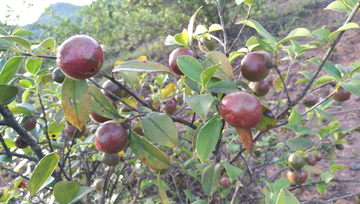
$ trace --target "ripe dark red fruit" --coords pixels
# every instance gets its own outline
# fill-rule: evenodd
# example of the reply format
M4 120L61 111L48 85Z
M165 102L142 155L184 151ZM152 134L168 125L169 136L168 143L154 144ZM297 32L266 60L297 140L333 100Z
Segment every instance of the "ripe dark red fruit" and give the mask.
M94 121L99 123L103 123L107 121L111 120L111 119L101 116L98 114L97 114L91 110L90 114L90 118ZM116 110L117 110L117 107L115 101L114 102L111 98L107 97L106 97Z
M302 156L296 153L293 153L289 155L288 159L288 163L290 167L294 170L300 171L303 166L305 165L305 161Z
M253 90L255 95L259 97L265 96L269 91L270 87L268 82L266 81L268 80L262 80L258 82L251 82L249 83L249 87Z
M182 47L181 47L172 51L169 57L169 65L172 71L177 74L180 75L184 75L180 70L177 64L177 60L179 56L181 56L185 55L190 56L195 58L196 57L194 53L194 52L189 49Z
M76 79L86 79L91 77L97 74L100 70L102 66L104 61L102 48L100 46L94 39L89 36L83 35L76 35L65 40L60 46L58 50L57 57L57 63L60 68L64 74L71 78Z
M18 136L17 136L14 141L16 147L22 149L26 148L27 146L28 148L28 145L24 139L22 137Z
M103 159L103 163L109 166L115 166L119 164L120 159L120 155L118 153L114 154L109 154L103 153L102 158Z
M169 171L166 169L156 169L149 166L149 170L155 174L158 174L160 171L160 175L163 175L167 173Z
M129 96L129 94L124 90L120 88L120 87L110 80L108 80L103 83L102 87L112 93L120 98L123 98ZM111 98L116 101L118 99L112 96L108 93L102 89L103 90L101 90L104 95Z
M342 102L348 100L350 98L351 94L350 92L341 87L340 87L336 93L331 96L334 100L338 102Z
M213 51L216 47L216 40L213 38L207 39L209 38L204 37L200 37L198 45L200 50L203 52L208 53L206 52Z
M315 155L317 162L322 160L322 153L319 151L317 151L315 152L319 155Z
M163 112L167 114L172 115L175 113L177 104L174 100L170 100L170 101L167 106L163 109ZM165 106L167 103L166 101L166 103Z
M65 126L64 131L67 136L71 138L73 137L75 131L76 131L75 136L75 138L79 138L83 136L85 134L86 128L87 127L83 126L81 131L71 124L69 123L68 122Z
M36 119L35 117L31 117L23 123L22 126L25 130L29 131L33 130L36 126Z
M226 177L222 177L220 181L221 186L226 189L228 189L229 188L231 184L230 180Z
M95 144L98 150L108 154L114 154L119 152L123 150L126 146L128 141L128 137L127 130L120 124L115 121L108 121L106 122L101 124L95 133Z
M271 62L270 61L270 55L267 53L263 51L256 51L258 52L253 52L248 54L242 59L240 67L241 71L243 77L249 81L251 81L255 82L260 81L266 78L268 75L270 71Z
M305 157L305 161L306 161L308 165L313 166L317 163L317 159L316 156L311 154L307 154Z
M288 179L293 185L297 185L302 184L306 181L308 176L307 172L304 171L300 173L301 172L289 170L287 173L287 177Z
M245 92L234 92L227 95L221 100L220 107L220 113L223 118L226 122L232 126L239 128L249 129L257 125L260 121L262 117L262 107L258 99L253 95L249 93Z
M307 95L304 99L304 105L307 107L311 107L318 103L318 98L316 96L309 94L311 95Z

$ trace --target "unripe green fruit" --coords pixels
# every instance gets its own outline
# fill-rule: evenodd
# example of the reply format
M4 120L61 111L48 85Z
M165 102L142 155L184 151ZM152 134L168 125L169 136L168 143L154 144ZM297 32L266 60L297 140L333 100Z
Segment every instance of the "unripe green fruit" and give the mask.
M293 153L289 155L288 159L288 163L291 168L295 170L300 171L303 166L305 165L305 161L301 155L294 153Z
M339 144L335 145L336 148L341 151L342 149L343 151L344 147L342 144Z
M93 184L93 188L97 191L101 191L102 188L104 184L104 179L100 178L100 179L95 180Z
M103 153L102 157L103 161L103 163L109 166L115 166L119 164L120 158L119 154L118 153L114 154L109 154Z
M200 37L199 41L198 42L199 49L203 52L206 53L210 51L213 51L216 47L216 40L212 38L209 39L205 37Z
M54 81L58 83L63 83L64 79L65 81L66 76L61 70L60 68L55 68L57 69L54 69L52 73L52 77L53 81Z

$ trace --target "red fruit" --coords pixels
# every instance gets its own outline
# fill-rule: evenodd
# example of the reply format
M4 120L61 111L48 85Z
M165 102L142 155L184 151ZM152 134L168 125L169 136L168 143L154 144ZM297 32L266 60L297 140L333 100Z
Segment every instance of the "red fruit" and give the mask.
M99 123L103 123L107 121L111 120L111 119L101 116L97 114L91 110L90 114L90 118L94 121ZM116 104L111 98L107 97L106 97L116 110L117 110L117 108Z
M307 154L305 157L305 161L306 161L308 165L313 166L317 163L317 159L316 156L311 154Z
M249 87L253 90L255 95L259 97L264 96L269 92L270 87L268 82L266 81L268 80L262 80L258 82L251 82L249 83Z
M260 121L262 117L262 107L258 99L253 95L249 93L245 92L234 92L227 95L221 100L220 107L220 113L226 122L232 126L239 128L243 128L248 129L253 127L257 125Z
M17 136L14 141L15 146L18 148L23 149L27 147L28 147L28 145L24 139L22 137L18 136Z
M222 177L221 181L220 182L220 183L223 188L228 189L229 188L231 184L230 180L226 177Z
M69 123L68 122L65 126L64 131L67 136L71 138L73 137L75 131L76 131L75 136L75 138L79 138L83 136L85 133L86 129L85 124L82 128L82 131L81 131L71 124Z
M249 81L251 81L255 82L260 81L266 78L268 75L270 71L269 67L270 65L270 56L268 53L261 51L257 51L259 52L253 52L248 54L242 59L240 67L241 71L243 77Z
M83 35L77 35L69 38L61 44L58 50L57 57L57 63L63 73L69 77L75 79L86 79L91 77L97 74L100 70L102 66L104 61L102 48L100 46L94 39L89 36Z
M351 93L341 87L340 87L336 93L331 96L335 101L341 102L345 101L349 99L351 95Z
M322 153L321 152L317 152L318 154L319 155L315 155L317 162L322 160Z
M103 83L102 87L112 93L120 98L127 97L129 94L124 90L120 88L120 87L110 80L108 80ZM111 98L116 101L118 99L112 96L107 92L102 89L103 90L101 90L104 95Z
M171 100L168 104L163 110L163 112L167 114L172 115L175 113L177 104L174 100ZM167 105L167 102L166 103Z
M287 177L290 182L295 185L303 184L307 179L308 175L307 172L304 171L300 173L298 171L294 171L290 170L287 173Z
M126 147L128 140L128 134L126 129L120 124L115 121L108 121L106 122L101 124L95 133L95 144L98 150L108 154L113 154L117 153L121 151Z
M179 56L187 55L195 58L196 56L193 51L190 50L186 48L182 47L181 47L172 51L169 57L169 65L172 71L177 74L180 75L184 75L180 70L177 64L177 60Z
M307 107L311 107L318 103L318 98L316 96L309 94L311 95L307 95L304 99L304 105Z
M33 130L36 126L36 119L35 117L31 117L23 123L22 126L25 130L29 131Z

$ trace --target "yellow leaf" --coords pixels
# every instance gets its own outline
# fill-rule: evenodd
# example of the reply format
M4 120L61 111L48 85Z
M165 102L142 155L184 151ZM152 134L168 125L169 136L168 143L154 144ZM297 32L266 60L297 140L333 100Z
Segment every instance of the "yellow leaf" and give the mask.
M176 83L172 83L168 84L163 90L162 97L164 99L172 95L173 93L173 91L176 87Z
M128 98L122 98L122 100L131 106L135 108L137 108L136 102L135 101Z
M147 61L147 57L146 56L142 56L137 59L138 60L143 61Z
M125 157L125 155L124 151L122 151L118 153L120 155L118 156Z
M124 61L118 61L114 64L114 68L115 67L120 64L126 62Z

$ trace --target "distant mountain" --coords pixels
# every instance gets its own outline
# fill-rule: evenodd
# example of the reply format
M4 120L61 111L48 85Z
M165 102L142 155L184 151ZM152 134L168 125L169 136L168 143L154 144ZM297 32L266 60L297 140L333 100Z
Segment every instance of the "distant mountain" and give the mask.
M49 6L48 9L51 11L53 11L53 15L59 16L61 18L67 18L71 21L75 21L79 14L76 12L82 8L82 6L79 6L68 3L62 2L58 2ZM30 38L37 39L41 32L41 30L35 25L40 24L47 24L54 25L58 20L51 16L45 13L44 12L34 24L33 24L22 26L24 30L25 29L30 30L35 33Z

